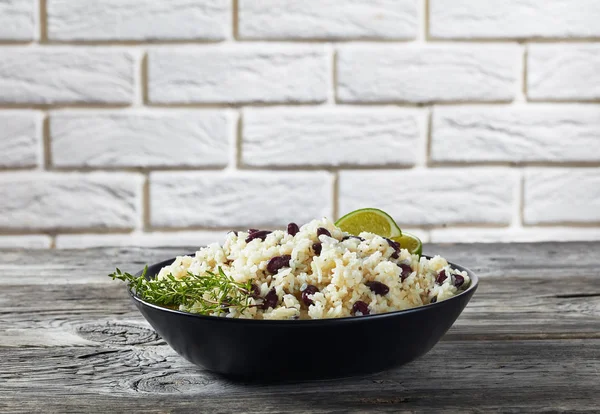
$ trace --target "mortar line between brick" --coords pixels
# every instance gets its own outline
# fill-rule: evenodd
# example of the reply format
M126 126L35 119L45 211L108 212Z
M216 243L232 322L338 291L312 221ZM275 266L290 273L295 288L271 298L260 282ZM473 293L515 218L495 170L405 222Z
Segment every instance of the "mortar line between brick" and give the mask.
M419 33L418 38L425 42L425 43L430 41L430 31L429 29L430 23L429 19L430 15L430 9L429 0L422 0L423 4L421 6L421 12L423 15L421 21L422 27Z
M144 108L158 111L162 109L182 110L201 109L211 110L224 109L242 109L247 107L258 108L316 108L328 106L328 102L309 102L303 103L295 102L289 103L279 102L271 103L243 103L235 104L213 103L204 103L190 104L184 103L166 104L148 103L144 106L136 107L129 104L24 104L0 104L0 110L21 110L25 109L36 110L84 110L88 109L101 110L136 110ZM552 104L557 105L578 105L595 106L600 104L600 99L592 100L530 100L526 102L504 101L470 101L436 102L413 103L393 101L371 102L340 102L336 106L349 108L356 107L385 108L385 107L414 109L423 108L428 108L433 105L441 107L466 106L518 106L527 104L536 105Z
M520 56L520 60L518 69L516 87L515 99L514 99L513 103L517 104L526 102L525 84L526 70L526 58L527 48L523 43L519 42L519 46L522 48Z
M142 189L142 195L141 206L142 210L141 225L140 231L147 232L150 227L150 178L148 172L144 174L144 181Z
M137 76L135 77L137 89L133 102L134 107L140 107L145 105L148 101L148 93L147 54L145 51L141 51L141 55L137 62Z
M39 35L40 35L39 43L46 43L48 40L47 16L47 0L39 0L39 13L38 17L39 21L38 22L40 31Z
M333 175L333 190L332 209L333 219L336 220L339 218L339 179L340 179L338 170Z
M45 111L43 112L42 131L42 148L43 148L41 169L44 170L49 171L52 167L51 139L50 122L49 112Z
M521 94L522 92L523 101L528 101L528 95L527 97L528 92L527 81L528 77L527 76L528 66L527 62L528 56L528 47L525 43L524 47L523 58L523 64L522 85L522 89Z
M239 7L238 0L232 0L232 37L234 41L239 39Z
M329 78L331 84L329 86L327 104L335 105L338 101L337 94L337 86L338 82L337 77L337 52L335 48L332 44L328 44L328 49L330 56L330 66L329 70L331 75Z
M236 112L236 119L235 117L233 136L231 139L233 140L232 147L233 152L227 169L234 170L243 169L243 153L242 155L243 147L243 113L241 109Z
M425 121L423 127L424 131L421 133L420 140L424 140L421 148L419 157L422 157L422 159L417 159L416 167L428 168L430 167L431 159L432 133L433 135L433 106L427 108L427 112L425 116Z
M43 229L12 229L0 228L0 236L21 236L38 235L42 234L50 236L67 235L87 234L91 233L101 235L127 235L132 233L133 229L119 229L93 228L95 227L87 228L67 228Z

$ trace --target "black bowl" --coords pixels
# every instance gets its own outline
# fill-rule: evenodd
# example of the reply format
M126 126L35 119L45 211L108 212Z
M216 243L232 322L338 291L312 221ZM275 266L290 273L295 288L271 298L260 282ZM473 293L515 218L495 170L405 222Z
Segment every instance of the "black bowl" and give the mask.
M395 367L408 362L428 352L450 328L470 300L478 285L478 278L473 272L461 266L450 263L453 268L468 272L472 282L465 291L449 299L416 308L380 314L333 319L311 320L250 320L198 315L165 308L143 301L130 291L131 296L138 309L150 324L178 354L195 364L215 372L234 378L267 381L283 379L319 379L372 373ZM172 263L176 259L170 259L148 267L146 278L154 278L161 268Z

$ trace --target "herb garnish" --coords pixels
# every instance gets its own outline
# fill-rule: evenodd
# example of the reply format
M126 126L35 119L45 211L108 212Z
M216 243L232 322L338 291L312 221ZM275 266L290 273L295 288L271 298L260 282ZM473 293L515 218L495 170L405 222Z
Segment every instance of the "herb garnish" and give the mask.
M225 273L220 266L217 273L208 271L203 275L196 275L189 272L187 277L178 280L171 273L164 278L147 280L145 276L147 271L147 266L140 276L135 276L117 269L109 275L113 280L117 279L128 282L131 290L141 299L159 306L176 307L183 305L186 311L203 314L216 314L227 313L231 308L236 308L240 313L250 307L262 306L252 302L253 287L251 281L244 283L239 283Z

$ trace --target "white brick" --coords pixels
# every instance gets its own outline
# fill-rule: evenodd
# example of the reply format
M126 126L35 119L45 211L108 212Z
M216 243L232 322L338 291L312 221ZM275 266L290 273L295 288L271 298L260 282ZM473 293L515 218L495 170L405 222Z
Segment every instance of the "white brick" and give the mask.
M230 142L230 133L233 129L231 117L227 113L211 111L177 111L153 113L144 112L98 113L60 112L52 114L50 121L50 128L52 144L52 159L54 164L61 167L70 166L148 167L189 166L223 166L227 165Z
M517 92L517 82L522 50L515 45L456 45L430 46L408 45L365 45L359 46L349 45L339 48L337 69L338 73L338 99L344 102L399 102L472 101L511 101Z
M37 0L2 0L0 3L0 40L6 40L23 41L38 39L36 24Z
M217 40L224 39L231 31L230 0L171 0L167 1L145 0L47 0L48 26L48 39L61 41L78 40L106 41L113 40L163 40L194 39Z
M534 100L595 100L600 99L600 44L578 45L573 44L553 45L538 44L529 46L527 62L527 96Z
M433 127L431 149L431 158L435 161L468 162L502 161L513 162L542 161L560 162L589 161L600 161L600 106L564 105L528 105L526 106L502 107L495 106L441 107L435 108L433 115Z
M151 225L161 227L174 227L197 226L230 228L244 226L283 226L293 221L299 224L309 221L317 217L331 216L332 200L332 176L324 172L157 172L150 175Z
M41 129L42 117L40 113L30 112L13 111L0 113L0 167L28 167L35 166L39 163L41 143Z
M0 52L0 103L33 104L80 103L131 103L133 90L133 66L134 60L131 54L123 51L74 48L15 48L1 47Z
M416 0L306 0L302 1L284 0L239 0L239 33L242 38L261 39L345 39L349 38L358 39L413 39L416 35L418 25Z
M572 222L582 223L591 222L600 222L600 170L592 168L582 168L580 169L535 169L527 171L525 175L524 202L524 223L529 224Z
M380 208L392 215L401 227L408 225L442 225L458 223L510 223L513 207L513 187L519 182L514 171L491 168L473 168L461 170L454 169L410 170L344 171L340 172L339 191L339 211L341 215L356 209L370 207Z
M430 35L435 38L542 38L546 37L557 38L591 37L600 35L600 2L592 0L502 0L493 2L478 0L430 0Z
M82 234L58 235L56 239L56 247L60 249L83 249L97 247L127 246L142 247L177 247L188 248L188 250L182 250L181 254L194 252L197 248L216 242L223 243L226 235L226 231L204 231L202 232L158 232L127 234Z
M312 46L262 44L244 45L236 44L208 46L192 49L168 50L154 50L149 53L149 100L154 103L239 103L262 102L320 102L326 100L327 94L329 71L324 46Z
M0 236L0 249L18 249L22 248L33 249L46 249L51 247L51 240L50 236L44 235L15 235L13 236Z
M142 177L135 174L112 174L104 173L82 174L61 174L30 172L8 173L0 175L0 194L4 195L0 200L0 229L34 229L38 230L100 228L125 229L135 227L139 222L141 198Z
M431 241L435 243L491 243L500 242L504 243L513 242L534 242L557 241L561 242L570 241L589 241L600 240L600 228L549 227L531 227L527 228L465 228L431 229Z
M242 158L245 165L262 166L323 165L327 166L352 165L388 165L393 164L410 165L414 164L419 146L417 142L421 133L422 114L416 112L393 108L286 108L268 108L257 110L245 110L243 118L243 135Z

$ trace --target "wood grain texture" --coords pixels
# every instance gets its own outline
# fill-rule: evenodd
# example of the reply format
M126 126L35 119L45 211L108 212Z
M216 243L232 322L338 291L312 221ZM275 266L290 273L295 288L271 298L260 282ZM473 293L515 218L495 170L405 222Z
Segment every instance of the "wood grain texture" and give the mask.
M78 396L82 404L99 410L100 405L90 405L89 395L118 406L128 397L137 403L136 410L151 408L158 400L165 403L163 410L192 409L189 404L194 401L201 402L204 409L209 407L226 412L237 407L254 412L310 411L302 401L309 401L322 411L383 407L389 410L426 408L467 409L472 406L481 409L514 409L539 411L562 407L584 409L600 402L597 387L600 380L600 362L597 357L600 346L600 340L516 341L493 341L477 342L447 341L439 344L426 356L403 367L366 377L358 377L339 380L296 383L259 384L230 382L201 370L181 359L168 346L134 347L30 348L2 350L4 371L0 375L0 403L9 404L17 393L24 401L66 394L71 398ZM54 401L61 410L68 407L66 402Z
M231 382L194 366L175 354L153 331L131 304L123 285L105 276L116 267L130 271L196 248L104 248L74 251L0 251L0 412L205 412L361 412L377 410L383 412L465 412L508 411L545 412L549 411L596 412L600 402L600 304L600 243L481 245L427 245L427 252L440 254L477 272L482 280L476 295L454 326L429 354L403 367L374 375L331 381L267 384Z

